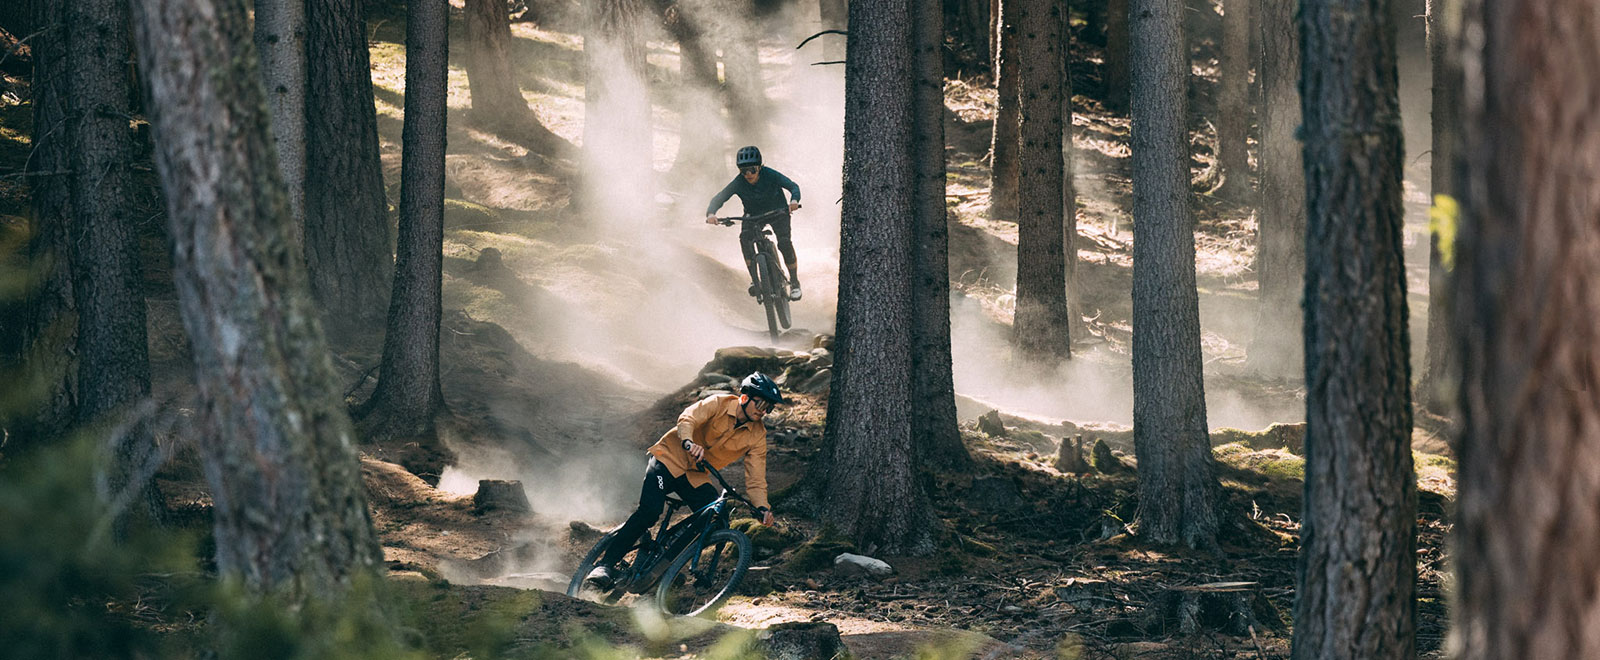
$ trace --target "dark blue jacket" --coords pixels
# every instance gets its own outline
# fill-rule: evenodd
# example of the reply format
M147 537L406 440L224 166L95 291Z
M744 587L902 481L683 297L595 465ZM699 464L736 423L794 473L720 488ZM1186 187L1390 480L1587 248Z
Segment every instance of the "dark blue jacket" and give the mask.
M763 166L756 184L752 185L746 182L742 175L736 175L733 180L712 198L707 210L707 215L713 215L734 195L738 195L743 203L745 216L756 215L784 207L790 202L799 203L801 196L800 188L795 182L776 170ZM782 192L786 188L790 193L790 200L786 202Z

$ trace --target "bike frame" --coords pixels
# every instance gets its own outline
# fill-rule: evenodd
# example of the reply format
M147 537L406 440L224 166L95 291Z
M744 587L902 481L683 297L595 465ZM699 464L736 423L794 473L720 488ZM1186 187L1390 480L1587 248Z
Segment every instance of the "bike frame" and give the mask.
M717 499L675 524L669 525L673 513L680 507L688 507L687 503L677 499L670 499L653 548L641 548L633 563L614 588L634 593L643 593L654 587L670 563L662 560L678 557L682 552L702 550L706 536L717 529L728 528L729 512L734 501L741 502L753 510L757 508L729 485L715 468L701 460L698 467L710 472L722 488L722 492ZM684 539L689 540L688 544L671 552ZM698 557L691 568L698 568ZM648 551L647 557L641 555Z

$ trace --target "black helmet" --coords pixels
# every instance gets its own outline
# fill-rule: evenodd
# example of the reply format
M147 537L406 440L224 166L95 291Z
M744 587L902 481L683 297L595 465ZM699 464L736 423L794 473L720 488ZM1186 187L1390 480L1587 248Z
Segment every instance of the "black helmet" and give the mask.
M775 405L786 403L782 396L777 384L765 375L759 372L754 372L743 380L739 389L740 393L763 399Z
M747 146L739 149L736 154L736 166L742 168L753 165L758 166L762 164L762 157L758 148L754 146Z

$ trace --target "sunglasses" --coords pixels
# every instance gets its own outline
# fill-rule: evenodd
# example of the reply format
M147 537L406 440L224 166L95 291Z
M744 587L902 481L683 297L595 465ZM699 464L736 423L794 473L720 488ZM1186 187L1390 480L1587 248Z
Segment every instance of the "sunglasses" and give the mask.
M765 412L770 412L774 407L773 403L764 399L761 399L752 397L750 400L755 409Z
M760 166L739 167L739 171L743 174L754 174L760 171Z

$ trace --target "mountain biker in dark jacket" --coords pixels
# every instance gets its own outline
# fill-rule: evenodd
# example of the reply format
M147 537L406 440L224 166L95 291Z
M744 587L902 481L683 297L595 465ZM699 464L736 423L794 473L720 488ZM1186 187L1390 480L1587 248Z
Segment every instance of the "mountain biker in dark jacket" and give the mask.
M675 427L667 431L650 449L639 506L619 530L585 582L601 590L611 589L616 577L616 565L638 540L661 516L667 492L675 493L695 511L714 501L718 495L708 472L697 467L701 460L720 470L740 459L745 460L745 493L761 515L763 524L771 525L774 521L767 498L766 463L766 428L761 420L774 406L785 402L777 385L761 372L755 372L744 378L737 395L721 393L711 395L691 405L680 414Z
M766 220L745 220L741 227L740 236L741 248L752 282L756 282L755 246L764 225L771 225L776 236L778 248L786 262L791 284L790 300L801 300L801 290L798 278L795 252L791 238L790 213L800 208L801 191L796 183L778 171L762 165L761 152L754 146L747 146L738 150L735 161L741 173L712 198L708 207L706 223L716 224L716 213L733 195L738 195L743 203L745 216L756 216L771 211L782 210L781 214ZM789 190L789 201L785 202L783 190ZM752 283L751 294L756 295Z

